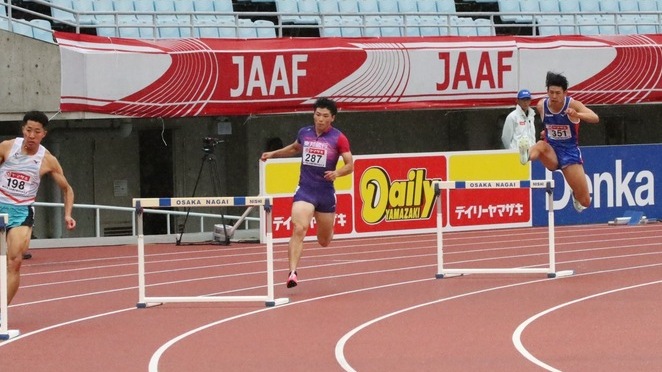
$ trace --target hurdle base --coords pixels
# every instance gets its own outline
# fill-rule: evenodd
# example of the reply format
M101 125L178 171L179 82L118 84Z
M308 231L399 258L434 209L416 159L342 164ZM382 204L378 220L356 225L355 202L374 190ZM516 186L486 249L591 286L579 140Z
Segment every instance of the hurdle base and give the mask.
M289 303L289 298L278 298L273 301L266 301L265 304L266 307L272 307Z
M574 275L574 270L564 270L553 273L550 273L548 274L548 278L553 278L564 277Z
M7 333L1 333L0 336L0 340L3 341L11 339L16 337L20 335L20 334L19 330L7 330Z
M163 302L154 302L150 303L138 303L137 302L136 307L140 309L154 307L163 305Z

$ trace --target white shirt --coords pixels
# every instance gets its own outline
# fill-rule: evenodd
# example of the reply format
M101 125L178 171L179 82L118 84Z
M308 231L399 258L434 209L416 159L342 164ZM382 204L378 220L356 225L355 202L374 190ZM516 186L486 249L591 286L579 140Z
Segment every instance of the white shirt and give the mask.
M525 137L529 140L529 147L536 143L535 127L534 123L535 111L530 106L525 114L524 111L518 104L513 111L506 117L504 124L501 138L504 148L509 149L518 149L520 138Z
M40 145L36 155L26 155L21 153L21 148L23 144L23 138L16 138L8 156L0 166L0 203L19 205L30 205L35 201L40 183L40 167L46 151L44 147Z

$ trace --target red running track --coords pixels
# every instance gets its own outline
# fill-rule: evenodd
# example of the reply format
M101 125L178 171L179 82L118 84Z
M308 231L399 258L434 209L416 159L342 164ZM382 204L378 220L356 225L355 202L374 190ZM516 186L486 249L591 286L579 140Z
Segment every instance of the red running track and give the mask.
M662 321L660 301L662 293L662 223L637 226L588 225L556 228L557 270L575 270L575 275L551 280L540 274L475 274L436 280L436 239L433 234L336 241L326 249L307 242L299 271L300 286L289 290L283 285L287 275L286 244L276 245L276 297L289 297L289 304L268 308L262 303L172 303L138 310L136 246L97 247L33 250L34 258L24 263L21 289L10 309L10 329L20 329L21 336L0 343L0 371L45 371L319 371L659 371L662 367ZM148 296L192 296L214 294L266 294L265 254L263 245L235 243L229 246L147 245ZM547 258L547 229L530 228L522 229L447 233L444 238L447 267L511 267L544 265Z

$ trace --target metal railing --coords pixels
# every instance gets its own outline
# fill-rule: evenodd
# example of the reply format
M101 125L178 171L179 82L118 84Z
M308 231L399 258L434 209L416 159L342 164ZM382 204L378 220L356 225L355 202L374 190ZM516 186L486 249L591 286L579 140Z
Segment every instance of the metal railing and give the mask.
M508 28L518 27L523 29L530 28L530 36L540 35L539 29L543 27L561 27L557 34L600 34L596 27L605 27L617 34L638 33L638 29L653 30L659 32L662 27L662 12L645 11L631 12L583 12L579 13L547 12L467 12L445 13L362 13L358 14L336 13L299 13L293 14L274 12L195 12L151 11L147 12L135 11L93 11L85 12L61 7L43 0L32 0L36 4L40 4L72 16L68 19L61 19L46 15L11 4L6 4L9 19L16 9L25 14L46 19L57 25L67 27L78 33L88 30L101 28L114 29L116 36L121 36L121 30L130 29L149 30L153 38L159 38L159 30L167 28L177 28L183 31L181 37L194 36L202 29L211 28L232 28L236 34L243 29L250 28L254 29L271 28L271 25L258 25L239 21L249 19L274 19L275 34L279 37L290 34L295 30L318 29L320 35L330 34L329 30L335 29L356 28L361 29L359 36L373 36L377 34L372 30L386 27L399 29L399 36L416 36L421 35L411 32L417 28L432 26L420 24L416 21L425 18L437 20L438 24L431 27L439 27L440 35L466 35L472 33L463 31L486 26L456 21L458 19L489 19L490 34L495 35ZM381 24L370 21L378 17L400 19L399 24ZM95 22L85 22L85 18L94 18L101 16L108 16L113 21ZM226 18L230 22L213 22L199 21L205 17ZM361 19L358 23L337 22L347 16ZM556 17L558 24L551 24L542 21L551 17ZM501 22L508 17L531 21ZM282 19L297 18L301 21L283 22ZM126 22L125 17L136 19L136 22ZM170 16L171 20L161 21L163 16Z
M142 210L146 214L156 214L167 215L166 222L166 234L172 234L179 233L179 231L174 231L172 225L170 216L188 216L190 218L196 218L199 220L200 232L205 232L205 219L216 220L220 223L226 221L242 221L241 227L246 230L259 228L261 218L257 217L230 215L225 215L206 213L178 211L158 209L150 209L146 208ZM137 228L134 216L136 209L131 207L123 207L103 205L81 204L74 204L74 209L89 209L94 210L95 215L94 222L94 237L99 238L103 237L102 230L103 225L101 215L101 211L116 211L130 213L132 224L132 235L135 236ZM36 202L32 205L36 207L59 208L64 208L64 203Z

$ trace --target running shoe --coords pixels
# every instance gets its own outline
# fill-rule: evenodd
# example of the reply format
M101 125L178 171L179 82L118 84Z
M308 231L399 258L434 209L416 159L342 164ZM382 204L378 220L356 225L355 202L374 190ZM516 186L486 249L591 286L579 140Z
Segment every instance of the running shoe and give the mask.
M585 207L578 202L575 198L573 192L572 196L573 206L578 213L580 213L584 211L588 207Z
M518 143L520 162L523 166L524 165L529 161L529 142L526 137L521 137Z
M23 253L22 258L25 260L30 259L32 258L32 254L29 252L25 252L27 253Z
M298 282L297 273L298 272L294 271L290 273L286 284L287 288L291 288L297 286Z

